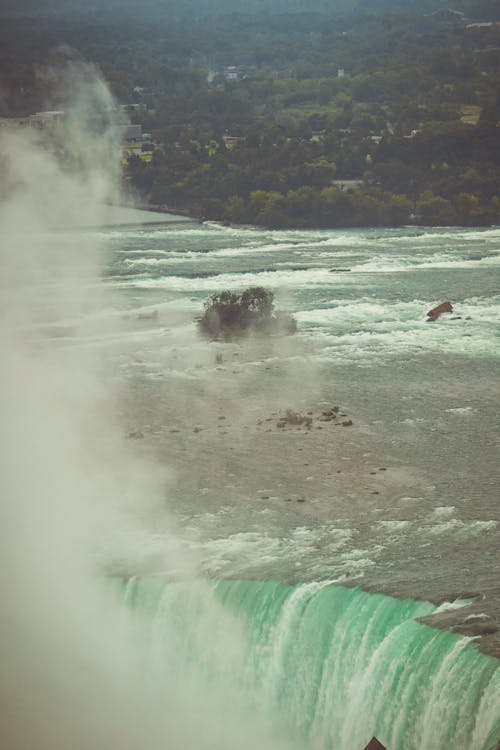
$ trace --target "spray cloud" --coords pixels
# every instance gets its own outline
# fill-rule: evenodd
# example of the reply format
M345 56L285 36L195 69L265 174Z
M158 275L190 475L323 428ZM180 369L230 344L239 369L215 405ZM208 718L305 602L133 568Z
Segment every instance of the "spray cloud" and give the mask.
M160 626L162 649L153 660L146 636L147 624L126 619L102 570L102 552L121 530L123 539L143 538L160 517L163 533L172 537L162 558L162 567L195 571L195 561L179 557L179 547L164 510L165 472L134 454L115 415L112 380L95 348L63 345L55 334L59 325L70 325L76 340L87 315L104 303L105 290L99 279L103 258L96 234L70 230L103 221L107 203L118 195L119 155L113 127L114 102L94 67L67 59L64 68L47 73L59 92L66 116L49 130L0 131L0 167L2 174L0 202L1 259L0 344L2 351L0 390L2 409L0 448L2 481L0 571L2 611L0 622L2 728L0 744L13 750L37 746L38 750L227 747L276 747L264 725L248 715L243 692L236 690L232 680L244 655L238 626L214 604L208 589L204 590L205 611L191 634L205 660L204 671L194 660L181 660L179 624L171 624L167 613ZM189 603L179 596L176 607L189 621ZM212 676L209 691L204 674L209 666Z

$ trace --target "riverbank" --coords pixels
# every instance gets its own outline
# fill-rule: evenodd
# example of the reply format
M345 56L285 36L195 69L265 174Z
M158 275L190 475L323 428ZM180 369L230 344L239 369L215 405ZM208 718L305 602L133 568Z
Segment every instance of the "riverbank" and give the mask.
M102 214L99 218L99 225L105 227L125 227L133 225L144 224L156 225L165 224L181 224L196 221L196 219L185 212L181 212L173 211L164 207L152 207L144 205L107 205L104 209Z
M225 204L221 201L205 200L186 208L174 209L167 205L142 203L137 206L142 210L177 215L201 222L209 220L232 226L253 226L258 228L283 230L292 229L308 230L329 229L398 228L405 226L432 227L495 228L500 222L500 214L495 204L465 211L459 204L442 214L433 213L423 204L418 207L407 197L380 192L365 186L346 191L340 188L330 188L334 192L318 191L290 191L286 194L275 192L257 191L247 200L235 199ZM306 204L299 205L299 193L303 200L308 196ZM430 201L440 205L438 198L434 198Z

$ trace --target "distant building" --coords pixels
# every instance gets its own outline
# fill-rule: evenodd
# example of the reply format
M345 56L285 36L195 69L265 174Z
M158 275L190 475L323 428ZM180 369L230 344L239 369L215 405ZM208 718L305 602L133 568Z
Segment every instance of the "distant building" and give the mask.
M344 68L338 68L337 78L341 78L345 77L345 72Z
M53 123L62 121L65 116L65 111L46 111L44 112L38 112L24 117L4 118L0 120L0 126L5 127L15 127L28 126L37 128L41 128Z
M58 111L48 111L38 112L33 115L29 115L29 120L31 125L37 127L44 127L45 125L60 121L64 119L65 115L64 111L56 110Z
M309 142L314 143L319 143L323 141L324 139L325 134L326 130L320 130L318 131L313 131L311 137L309 138Z
M256 74L256 67L248 65L233 65L229 66L225 66L220 69L215 69L214 67L210 67L207 74L207 80L208 84L218 89L223 89L226 84L244 80Z
M18 117L16 118L2 118L0 121L0 127L15 127L28 126L31 124L30 117Z
M232 149L236 144L242 140L242 138L237 136L223 135L223 139L226 149Z
M421 130L419 129L412 129L409 134L402 136L406 139L412 139L416 137L417 135L421 133Z
M460 120L465 124L474 126L478 124L481 114L482 107L478 105L463 105L461 108L461 115Z
M115 125L114 128L117 135L122 141L129 142L142 142L143 138L142 133L142 126L140 125L122 124L124 125Z
M363 180L355 179L336 179L331 181L331 186L336 188L344 192L351 192L352 190L360 185L364 184Z
M235 81L239 79L239 75L238 68L235 66L229 66L225 68L224 69L223 73L225 80L230 81Z

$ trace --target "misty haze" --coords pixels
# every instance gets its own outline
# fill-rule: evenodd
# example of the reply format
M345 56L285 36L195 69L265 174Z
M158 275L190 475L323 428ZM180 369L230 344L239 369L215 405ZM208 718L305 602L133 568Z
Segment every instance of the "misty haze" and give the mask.
M498 262L500 257L499 130L500 13L494 0L462 0L447 8L432 0L401 4L388 0L290 2L78 3L36 0L0 10L0 311L2 430L1 657L2 749L263 750L500 750L500 619L498 473Z

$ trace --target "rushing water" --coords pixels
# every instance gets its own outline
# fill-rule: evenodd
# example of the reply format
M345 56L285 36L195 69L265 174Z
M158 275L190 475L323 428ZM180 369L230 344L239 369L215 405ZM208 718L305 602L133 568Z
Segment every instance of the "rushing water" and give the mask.
M110 356L123 394L122 409L131 429L140 431L175 472L165 501L178 522L182 548L194 556L198 572L213 579L212 594L243 626L247 650L244 663L228 671L257 711L273 711L301 747L358 750L375 734L392 750L432 749L493 750L500 737L499 669L497 660L482 655L461 636L432 630L414 620L435 610L426 600L452 599L465 592L498 601L498 476L497 435L500 230L422 229L272 232L187 224L107 230L99 234L109 260L104 278L113 300L80 321L58 321L56 333L60 346L99 347ZM181 676L186 661L198 659L205 679L215 667L205 639L193 634L201 620L217 624L205 611L207 596L191 583L164 583L163 579L131 579L125 597L135 610L150 612L155 661L165 645L165 668ZM284 341L223 344L201 340L194 323L208 294L226 289L238 291L257 285L273 290L278 307L288 309L298 320L299 334ZM338 453L322 454L323 476L306 460L300 468L275 431L256 428L274 408L324 408L334 397L360 427L352 439L343 434ZM315 435L294 444L314 462L328 442ZM453 302L454 312L429 325L425 312L447 298ZM154 572L164 542L161 529L150 543L148 572ZM367 589L403 595L401 601L329 584L347 582ZM265 447L250 459L243 436L252 421L253 441ZM286 482L280 457L288 451L295 475ZM351 471L350 487L325 470L330 461L337 475ZM182 571L168 570L169 578L182 577ZM209 401L216 412L204 411Z
M428 558L428 595L436 597L479 588L498 574L497 443L499 280L500 230L422 229L270 232L205 225L132 229L106 233L105 240L112 253L107 281L116 293L109 317L127 313L133 320L117 347L121 372L134 380L134 396L148 413L142 423L159 443L171 428L189 424L189 404L203 413L203 401L229 402L241 409L258 409L260 395L282 407L308 407L307 399L331 398L324 385L329 384L336 400L363 426L361 451L372 464L411 472L420 480L393 488L385 505L375 496L365 500L369 515L342 506L322 523L299 524L295 511L272 502L279 489L260 484L272 500L257 507L233 501L236 490L245 498L245 489L235 477L232 490L199 482L200 499L182 496L186 526L196 528L198 542L204 546L207 571L212 574L272 576L300 581L370 571L381 581L394 574L403 553L414 580L422 581L422 561ZM291 311L299 322L299 334L287 341L263 347L213 345L199 339L194 320L208 294L225 289L240 291L250 285L263 285L274 292L278 306ZM427 324L426 311L446 298L453 302L454 313ZM356 444L344 447L335 470L356 462ZM453 574L470 568L470 578L453 584ZM99 318L97 339L109 342ZM437 592L432 589L434 577L446 579ZM215 351L225 358L222 367L215 367ZM237 442L240 438L231 431L225 440Z
M446 748L495 748L499 729L495 714L500 686L500 673L495 659L482 657L462 638L419 625L412 619L432 611L432 605L413 601L401 601L319 583L290 587L273 581L213 581L214 596L244 624L248 647L243 663L226 664L222 652L213 653L199 633L200 622L208 620L214 629L220 624L213 615L213 597L199 584L164 584L155 579L143 581L132 579L125 590L128 604L140 612L151 612L149 640L154 663L158 669L158 654L170 653L170 659L161 667L173 674L195 660L205 681L213 681L219 669L234 669L233 683L247 695L253 712L280 715L288 733L301 747L350 749L363 748L374 733L390 748L440 750Z

